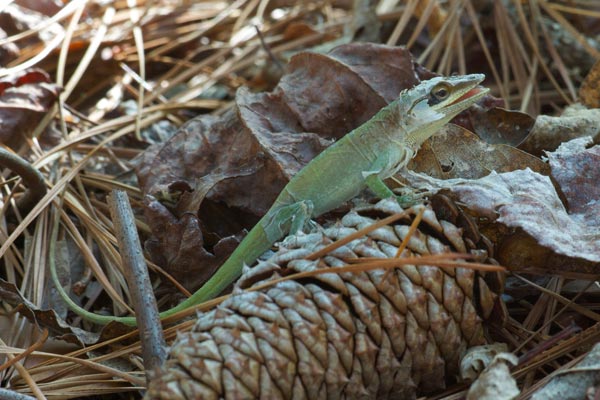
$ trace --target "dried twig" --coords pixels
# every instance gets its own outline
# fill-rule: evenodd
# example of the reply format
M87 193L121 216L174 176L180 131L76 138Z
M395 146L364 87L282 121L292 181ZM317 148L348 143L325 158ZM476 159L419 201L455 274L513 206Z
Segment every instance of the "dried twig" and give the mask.
M139 328L143 358L146 371L151 371L160 366L166 358L166 345L163 335L157 306L138 235L136 230L135 219L125 192L120 190L113 190L108 199L116 235L121 253L126 278L130 288L134 308L136 312L136 318Z

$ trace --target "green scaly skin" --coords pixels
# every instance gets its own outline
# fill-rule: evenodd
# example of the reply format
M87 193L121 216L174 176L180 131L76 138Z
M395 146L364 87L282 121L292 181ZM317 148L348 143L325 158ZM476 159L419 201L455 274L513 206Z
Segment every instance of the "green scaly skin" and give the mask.
M210 279L190 297L177 306L159 314L163 318L213 298L239 277L244 264L251 265L276 242L288 234L303 228L311 219L333 209L356 196L367 186L380 198L395 196L383 181L405 167L424 141L433 135L456 115L469 107L489 91L477 86L485 77L482 73L462 76L438 77L423 82L411 89L403 91L397 99L382 109L371 119L322 152L289 181L267 213L248 234L228 259ZM71 301L58 282L57 285L61 295L71 309L82 317L95 323L104 324L115 321L134 326L136 322L134 317L103 316L86 311ZM50 262L54 263L54 255L51 247Z

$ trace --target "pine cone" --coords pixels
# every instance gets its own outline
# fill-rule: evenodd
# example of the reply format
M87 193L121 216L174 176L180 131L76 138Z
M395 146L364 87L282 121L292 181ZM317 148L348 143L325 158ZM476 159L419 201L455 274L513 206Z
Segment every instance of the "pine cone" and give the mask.
M470 269L444 269L433 266L404 266L396 269L364 272L322 274L298 280L288 280L254 292L236 290L232 296L210 312L199 315L192 332L180 334L171 348L169 359L150 383L145 399L229 399L254 398L277 399L368 399L377 398L414 399L417 393L428 393L444 388L447 379L456 376L460 358L467 348L485 343L481 319L488 316L496 298L477 271ZM346 259L365 257L393 257L409 229L411 217L372 231L365 237L353 241L314 261L306 260L307 255L376 221L373 217L383 217L404 211L393 200L383 200L375 205L352 210L338 223L317 233L293 235L287 238L272 257L247 270L237 284L244 289L290 273L347 265ZM426 207L420 229L410 239L405 256L458 252L482 252L468 247L463 238L463 230L450 222L438 219L431 208ZM405 210L413 217L425 205Z

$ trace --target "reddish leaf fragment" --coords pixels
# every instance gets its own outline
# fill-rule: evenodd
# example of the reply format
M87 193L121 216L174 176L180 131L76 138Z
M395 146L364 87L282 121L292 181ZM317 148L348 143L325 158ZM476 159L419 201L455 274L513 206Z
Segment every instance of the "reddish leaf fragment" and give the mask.
M16 75L16 81L14 86L20 86L28 84L45 83L51 83L51 80L49 76L45 71L38 69L30 69L20 73Z
M27 70L18 72L7 76L3 76L0 80L0 96L8 89L14 87L18 87L26 84L45 83L51 83L50 77L45 71L36 68L32 68Z
M4 143L11 147L16 148L33 129L57 99L59 92L59 86L49 83L49 78L46 73L40 70L30 70L9 77L0 81L0 142Z

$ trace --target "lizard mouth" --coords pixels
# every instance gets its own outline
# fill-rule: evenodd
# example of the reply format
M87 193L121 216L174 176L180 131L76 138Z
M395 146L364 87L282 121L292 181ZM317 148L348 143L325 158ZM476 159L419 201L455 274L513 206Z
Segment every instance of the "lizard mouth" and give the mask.
M489 91L487 88L478 87L474 87L476 88L471 89L451 103L450 105L453 105L463 101L464 100L472 98L472 97L479 98Z

